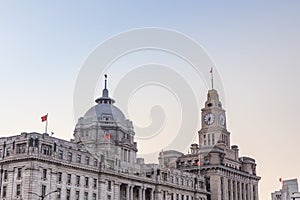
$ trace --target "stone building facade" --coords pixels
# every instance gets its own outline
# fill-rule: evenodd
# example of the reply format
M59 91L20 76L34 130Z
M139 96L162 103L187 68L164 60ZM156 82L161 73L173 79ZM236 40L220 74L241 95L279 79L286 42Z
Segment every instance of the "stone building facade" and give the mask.
M114 100L109 97L105 79L105 85L102 96L96 100L96 105L86 112L85 116L78 120L74 133L74 139L68 141L53 137L45 133L23 133L13 136L0 138L0 165L1 169L0 178L0 200L13 200L17 199L28 200L42 199L53 200L166 200L206 200L208 195L205 185L205 180L203 175L179 169L175 166L167 167L156 164L145 164L143 158L137 158L137 144L134 140L134 132L132 122L125 118L124 114L114 104ZM175 157L173 159L178 157L176 153Z
M206 188L209 193L207 200L258 200L258 183L260 178L256 173L256 164L253 158L239 156L239 150L237 145L230 145L230 133L227 129L226 116L217 92L216 90L212 89L208 91L208 93L204 108L202 110L202 129L198 132L199 140L199 144L191 144L190 153L185 155L168 151L159 157L160 163L161 165L170 167L176 165L176 168L188 172L204 175Z

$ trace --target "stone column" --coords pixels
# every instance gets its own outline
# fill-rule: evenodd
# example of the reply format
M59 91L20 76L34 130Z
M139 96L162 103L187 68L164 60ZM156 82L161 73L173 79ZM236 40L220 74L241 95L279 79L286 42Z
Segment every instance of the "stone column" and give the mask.
M134 186L132 184L130 187L130 199L133 200L134 198L133 194L133 190Z
M130 200L130 187L131 186L127 185L126 190L126 200Z
M143 195L142 191L142 187L140 187L139 190L139 200L142 200L142 193Z
M151 200L154 200L154 189L152 187L151 192Z
M145 199L146 195L146 188L144 186L142 193L142 200L145 200L146 198Z
M114 186L114 195L113 199L118 199L119 200L120 198L120 183L115 183Z

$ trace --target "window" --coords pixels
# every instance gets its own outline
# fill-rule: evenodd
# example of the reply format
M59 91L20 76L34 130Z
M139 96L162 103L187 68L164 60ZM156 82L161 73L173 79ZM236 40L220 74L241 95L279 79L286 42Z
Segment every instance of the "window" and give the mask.
M98 164L98 160L96 159L94 159L94 166L97 166Z
M112 182L110 181L108 181L108 191L111 191L112 187Z
M211 139L209 138L211 138L209 133L208 135L208 145L211 145Z
M70 193L71 193L69 188L68 190L67 188L66 193L66 200L70 200Z
M67 184L71 184L71 174L67 174Z
M97 188L97 179L93 179L93 187L96 188Z
M58 172L57 176L57 180L60 184L62 181L62 172Z
M43 169L42 175L42 179L46 180L47 178L47 169Z
M46 185L42 185L42 195L43 197L46 193Z
M95 197L97 197L96 193L93 193L93 197L92 200L96 200L97 198ZM111 200L110 195L108 195L108 200Z
M68 161L72 161L72 153L70 152L68 152Z
M57 188L57 194L56 196L59 200L61 197L61 188Z
M77 163L81 163L81 156L82 155L78 154L76 160Z
M42 154L45 155L51 155L51 151L52 147L48 145L43 144L42 147Z
M75 193L75 200L79 200L80 194L79 190L78 192L77 190Z
M85 177L85 187L88 187L89 185L89 178L87 177Z
M17 184L16 192L16 196L20 196L21 194L21 184Z
M215 143L215 138L213 133L212 135L212 145L216 144Z
M79 186L80 186L80 176L78 174L76 177L76 185Z
M9 146L6 150L6 156L10 156L10 148Z
M124 161L127 162L127 149L124 149Z
M3 186L2 196L4 199L7 195L7 186Z
M17 144L16 151L17 154L22 154L26 152L26 143L21 143L23 144Z
M128 150L128 161L130 164L130 152L132 151Z
M58 154L58 158L61 159L63 159L63 151L61 150L59 150Z
M22 168L18 168L17 171L17 179L21 179L22 175Z
M88 192L85 192L84 195L84 200L88 200Z
M90 158L87 156L85 158L85 162L88 166L89 164Z
M6 170L4 170L4 175L3 176L5 177L3 177L6 182L8 178L8 171Z

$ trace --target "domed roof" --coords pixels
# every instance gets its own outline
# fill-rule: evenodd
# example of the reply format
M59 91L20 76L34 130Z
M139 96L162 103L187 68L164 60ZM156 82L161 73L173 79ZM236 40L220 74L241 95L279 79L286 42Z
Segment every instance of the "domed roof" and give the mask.
M107 75L105 75L105 84L104 88L102 92L102 97L96 99L95 101L97 104L88 110L85 114L83 118L83 122L88 123L89 123L96 120L97 121L104 121L115 122L119 123L124 126L127 126L127 121L124 114L123 113L120 109L113 105L115 101L111 98L109 96L109 92L107 88Z
M99 120L105 120L114 121L126 126L126 120L125 116L121 110L115 106L111 104L98 104L94 106L87 111L84 116L84 121Z

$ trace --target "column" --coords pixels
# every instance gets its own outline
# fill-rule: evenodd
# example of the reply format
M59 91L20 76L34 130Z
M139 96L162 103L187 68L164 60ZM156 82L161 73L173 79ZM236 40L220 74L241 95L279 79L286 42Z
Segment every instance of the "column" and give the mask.
M133 194L133 190L134 186L132 186L134 185L130 186L130 200L133 200L133 196L134 198Z
M143 192L142 191L142 187L140 187L139 190L139 200L144 200L142 198Z
M145 196L146 188L143 188L142 195L142 200L143 200L147 199L145 198L146 194Z
M113 199L120 199L120 183L115 183L114 186L114 195Z
M131 186L127 185L126 188L126 200L130 200L130 188L129 187Z
M151 200L154 200L154 189L152 187L151 192Z

